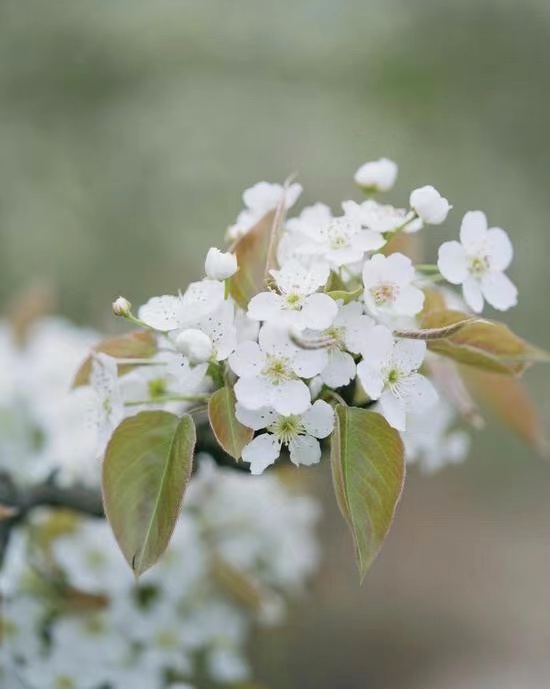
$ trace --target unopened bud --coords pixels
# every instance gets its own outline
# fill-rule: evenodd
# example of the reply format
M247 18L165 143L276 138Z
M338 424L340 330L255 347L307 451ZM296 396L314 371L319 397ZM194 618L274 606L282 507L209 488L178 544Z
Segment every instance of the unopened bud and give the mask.
M387 158L383 158L378 160L365 163L355 173L354 180L357 185L366 191L379 192L385 192L391 190L395 183L398 171L398 165Z
M447 200L431 185L429 185L416 189L411 193L410 202L412 208L425 223L435 225L439 225L445 221L452 207Z
M131 303L124 297L120 296L113 302L112 306L113 314L119 317L126 317L130 316L131 312Z
M211 248L208 252L205 263L206 276L210 279L222 281L227 279L234 275L238 269L237 259L233 253L225 253L216 248Z
M207 362L211 358L213 351L213 345L211 339L203 331L196 329L189 329L183 331L177 335L175 342L176 347L184 356L188 357L191 364L197 364Z

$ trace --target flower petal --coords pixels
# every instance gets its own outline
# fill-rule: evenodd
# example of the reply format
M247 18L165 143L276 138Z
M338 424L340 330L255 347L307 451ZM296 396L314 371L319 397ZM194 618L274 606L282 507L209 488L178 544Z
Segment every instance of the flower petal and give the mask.
M397 398L388 390L383 393L380 399L380 406L384 416L390 425L397 430L402 431L406 430L406 414L404 402Z
M274 292L263 292L253 297L250 301L248 307L248 317L254 320L263 321L276 321L280 316L283 310L283 301L281 297Z
M325 349L307 350L304 349L297 352L292 361L292 366L295 373L300 377L308 379L320 374L327 366L329 361L329 355Z
M245 341L238 345L236 349L229 358L229 364L234 373L240 377L254 377L260 374L266 363L266 356L261 350L259 345L255 342L249 341Z
M487 302L497 310L504 311L516 305L517 304L518 290L511 280L503 273L498 272L492 272L483 276L481 282L481 290Z
M238 402L235 409L236 418L241 424L256 431L269 427L278 418L278 414L272 409L268 407L263 407L256 410L250 410L246 408Z
M302 380L294 380L281 383L277 385L270 385L269 394L269 405L273 407L278 413L285 416L304 413L309 407L311 403L311 393L307 385ZM237 391L237 386L234 390Z
M338 308L337 304L332 298L325 294L319 293L315 293L308 297L302 309L302 322L304 328L309 328L313 330L325 330L332 324L338 313Z
M250 463L250 472L254 475L260 475L269 466L274 463L279 456L281 447L279 442L273 435L267 434L262 434L253 439L243 450L242 457L244 461Z
M467 305L471 308L474 313L481 313L483 309L484 301L479 281L470 275L464 282L462 287L463 297Z
M427 347L426 342L421 340L403 339L396 342L392 355L392 360L397 368L403 373L407 373L418 370L424 359Z
M425 298L424 293L418 288L411 285L403 285L400 289L397 298L395 299L394 306L395 312L405 316L415 316L422 310Z
M369 397L374 400L380 397L384 388L384 379L382 373L381 366L369 361L363 360L357 367L357 374L363 388Z
M431 382L424 376L416 372L405 378L399 385L399 389L402 394L402 398L406 409L411 413L421 413L435 404L438 400L438 396L436 391Z
M265 379L260 377L251 377L247 378L240 378L234 386L234 390L237 400L246 408L252 410L257 410L267 406L271 406L271 398L273 385Z
M316 438L325 438L329 436L334 429L335 423L335 415L332 406L323 400L318 400L313 405L302 417L302 423L307 433Z
M139 319L151 327L157 330L166 331L177 329L181 326L181 314L182 300L179 296L165 295L151 298L147 303L140 307L138 314Z
M493 270L502 272L508 268L513 258L513 248L512 243L507 233L503 230L499 228L492 228L487 231L488 256L490 265Z
M440 272L446 280L453 284L461 284L468 277L468 266L465 249L458 241L446 242L440 246L438 254L438 260L437 264Z
M300 436L293 440L289 443L290 459L296 466L303 465L308 466L319 463L321 456L321 449L318 440L310 436L306 435L307 436Z
M338 350L333 350L328 353L328 361L326 366L321 373L321 377L324 384L334 389L347 385L356 377L356 365L354 359L349 353Z
M487 229L487 219L485 214L481 211L470 211L465 214L462 221L460 232L460 240L467 252L474 251L479 247L480 243L484 241Z

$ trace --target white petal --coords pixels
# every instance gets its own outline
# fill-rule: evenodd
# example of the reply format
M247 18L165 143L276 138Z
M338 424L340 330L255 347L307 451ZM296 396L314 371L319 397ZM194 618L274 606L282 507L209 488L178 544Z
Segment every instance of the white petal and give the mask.
M267 323L261 329L259 333L259 343L261 348L265 353L289 358L293 358L298 353L299 349L290 338L288 328L272 323Z
M516 305L518 293L517 289L513 283L504 273L496 272L492 272L483 276L481 282L481 288L483 295L489 304L498 310L504 311Z
M460 232L460 239L462 244L468 252L476 250L480 243L484 240L487 229L487 219L485 214L481 211L471 211L466 213L462 221Z
M421 413L433 406L438 400L438 396L436 391L431 382L424 376L418 373L414 373L409 376L398 386L403 395L403 401L407 410L413 413Z
M351 353L360 353L365 347L368 340L372 335L374 325L374 321L367 316L359 315L346 320L347 319L339 317L335 323L336 326L343 326L345 330L344 338L346 347ZM349 306L357 307L361 311L361 304L357 302L352 302Z
M382 394L384 387L384 380L380 366L364 360L357 367L357 374L362 386L364 390L371 399L378 399Z
M240 378L234 386L234 390L237 400L246 408L252 410L257 410L267 406L271 406L271 398L273 385L268 381L260 377L255 377L251 378Z
M476 313L482 313L484 302L479 281L470 275L464 282L462 287L463 297L467 305Z
M513 247L510 239L507 233L503 230L499 228L492 228L487 231L488 252L488 256L491 269L502 272L508 268L513 258Z
M237 420L243 425L256 431L269 427L278 418L278 414L271 408L265 407L255 410L250 410L237 403L235 410Z
M190 284L181 299L181 319L182 327L189 325L214 312L224 303L225 291L224 283L220 281L205 279Z
M262 434L257 437L248 444L243 450L242 457L244 461L250 463L250 470L253 475L260 475L269 466L274 463L280 454L280 443L273 435L267 434Z
M292 366L295 373L300 377L308 379L320 374L327 366L329 359L328 351L324 349L310 350L303 349L297 352L292 361Z
M139 319L151 327L158 330L165 331L173 330L179 328L181 324L181 314L182 300L179 296L165 295L158 297L153 297L147 303L140 307L138 314Z
M308 466L319 463L321 456L321 449L318 440L310 436L300 436L289 443L290 457L291 461L297 466L302 465Z
M296 380L281 383L277 385L270 385L269 396L269 403L278 413L286 416L294 414L302 414L308 409L311 403L311 393L308 387L303 381ZM237 386L234 390L237 391Z
M353 248L361 250L362 252L375 251L379 249L385 245L386 241L381 233L370 230L363 230L351 239L351 244Z
M330 250L326 252L326 257L332 265L338 268L345 265L358 262L362 260L365 252L363 249L349 245L348 246L337 249Z
M329 387L335 389L349 384L356 376L357 371L355 362L353 358L349 353L338 350L328 353L328 365L322 370L321 377L323 382Z
M374 256L365 262L362 275L364 284L366 288L372 287L378 284L386 275L385 271L386 269L387 258L381 254L375 254Z
M416 371L421 365L425 356L427 347L425 341L408 339L403 339L396 342L392 356L392 360L400 371L404 373L408 373L412 371Z
M389 390L384 392L380 399L380 406L384 416L390 425L397 430L402 431L406 430L406 414L405 407L402 401L395 397Z
M234 373L240 377L254 377L260 374L266 363L266 356L261 350L259 345L255 342L245 341L238 346L233 354L229 358L229 364Z
M308 297L302 309L302 321L305 328L309 328L315 330L324 330L331 326L338 313L338 307L336 302L326 294L316 293Z
M323 400L318 400L313 405L302 417L302 423L307 433L310 435L320 439L328 437L334 429L335 421L335 415L332 406Z
M263 321L276 321L281 315L283 308L283 299L274 292L263 292L253 297L249 303L248 308L248 317L254 320Z
M386 326L380 325L376 325L370 329L367 339L363 342L361 352L364 359L373 362L381 362L388 359L393 351L394 341L392 332Z
M451 241L443 244L439 248L437 265L444 278L453 284L461 284L468 277L468 267L466 253L463 246L458 241Z
M410 285L404 285L400 287L398 295L394 303L394 308L395 312L405 316L415 316L422 310L425 298L424 293L419 289Z
M411 259L404 255L398 252L396 252L386 258L386 262L384 275L386 278L399 284L405 284L411 282L415 277L415 271Z

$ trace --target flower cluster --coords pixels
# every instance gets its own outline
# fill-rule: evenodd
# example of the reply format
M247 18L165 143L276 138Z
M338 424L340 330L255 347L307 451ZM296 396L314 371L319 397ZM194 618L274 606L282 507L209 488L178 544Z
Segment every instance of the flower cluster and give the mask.
M315 501L292 493L273 475L252 483L245 474L217 468L208 457L203 457L186 498L186 510L178 522L170 548L157 567L135 584L105 521L88 518L63 518L50 512L37 514L30 525L15 535L0 582L3 596L3 671L12 673L26 686L36 688L90 689L131 687L149 689L192 687L198 672L222 685L248 681L251 671L246 661L245 648L252 624L273 625L284 620L288 598L301 592L318 565L319 557L314 531L319 512Z

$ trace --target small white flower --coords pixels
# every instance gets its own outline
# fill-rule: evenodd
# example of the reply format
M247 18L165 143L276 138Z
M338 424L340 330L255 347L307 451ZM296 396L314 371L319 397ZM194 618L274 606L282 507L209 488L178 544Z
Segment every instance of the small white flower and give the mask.
M326 284L329 276L329 268L324 264L313 264L309 270L296 261L290 261L279 270L271 271L280 294L273 291L264 292L257 295L250 300L248 311L248 316L254 320L277 323L299 331L308 328L316 330L322 330L330 326L337 313L337 304L332 298L325 294L317 293L318 289Z
M381 192L386 192L392 189L395 183L398 172L398 165L385 157L378 160L365 163L355 172L354 179L355 183L360 187L368 191Z
M211 248L208 252L205 262L205 271L208 279L224 281L234 275L238 270L237 260L235 255L229 252L222 252L216 248Z
M237 417L242 424L254 430L267 428L268 432L258 436L243 449L243 460L250 463L251 474L260 474L279 457L283 445L288 446L291 460L295 465L310 465L318 463L321 458L321 448L318 440L328 437L333 431L335 422L333 408L327 403L319 399L305 413L283 416L270 409L262 409L255 411L244 409L238 404L236 411Z
M383 234L389 232L393 232L401 228L408 233L415 232L422 228L423 224L421 220L415 216L413 212L390 205L384 205L370 199L359 204L354 201L346 201L342 203L342 207L346 215L365 228L378 233Z
M449 203L433 186L429 185L416 189L410 194L410 203L411 207L425 223L433 225L439 225L445 221L452 207Z
M480 211L470 211L463 217L460 233L460 242L454 241L444 243L439 249L438 268L445 279L454 284L462 284L463 299L475 313L481 313L485 300L496 309L504 311L517 304L517 288L504 273L512 261L513 255L513 248L507 233L499 228L489 228L485 214Z
M195 364L207 362L211 357L213 353L213 344L210 338L203 331L196 329L188 329L180 332L175 339L175 345L177 350L189 359L191 364Z
M112 306L113 314L120 317L127 317L131 312L131 303L124 297L120 296L113 302Z
M300 378L312 378L321 372L327 365L328 357L326 350L303 350L292 343L286 330L266 324L260 331L259 342L242 342L228 360L233 371L239 378L235 386L236 397L243 407L252 410L269 407L281 414L301 414L308 408L311 402L311 394L309 388Z
M410 259L402 254L394 253L387 257L377 254L365 263L363 270L364 300L368 310L374 314L382 313L393 316L414 316L422 310L424 299L423 291L412 285L415 275L415 271Z
M235 224L228 228L227 235L228 240L234 241L240 238L270 211L276 209L284 197L285 208L288 209L294 205L302 191L302 187L299 183L290 184L287 189L282 185L269 183L264 181L256 184L243 192L243 201L246 207L239 215Z
M358 377L365 391L371 399L380 401L382 412L391 426L402 432L406 429L406 413L421 413L437 401L437 394L429 380L418 372L426 352L426 345L425 341L409 340L401 340L396 342L390 354L381 360L377 358L365 358L358 366Z
M151 298L147 303L140 307L138 314L139 319L152 328L161 331L170 331L184 328L217 310L224 300L225 294L225 288L223 282L205 279L199 282L191 283L185 293L177 296L167 295Z

